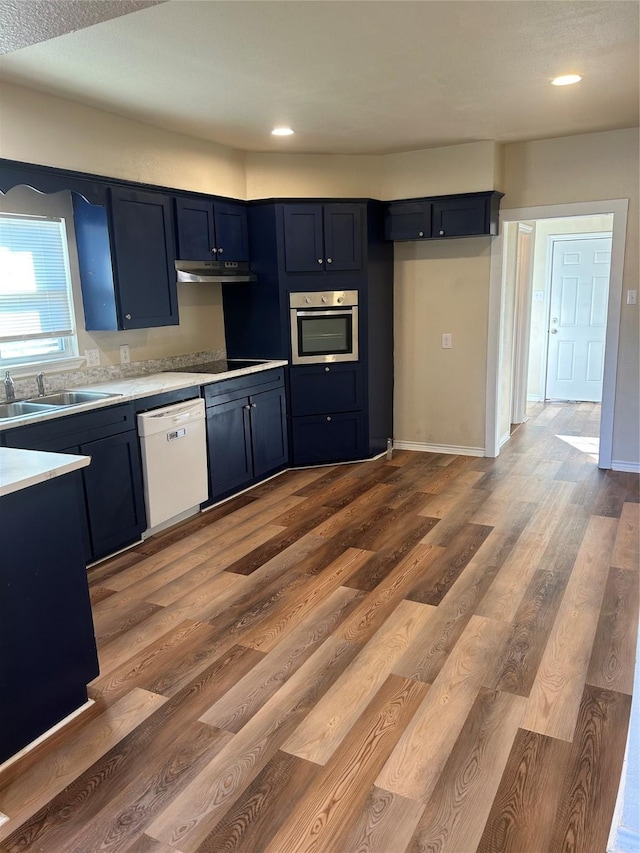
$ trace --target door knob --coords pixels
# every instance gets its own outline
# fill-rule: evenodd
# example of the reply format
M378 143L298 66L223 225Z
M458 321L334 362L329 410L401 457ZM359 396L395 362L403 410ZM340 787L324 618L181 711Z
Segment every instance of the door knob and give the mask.
M558 330L554 328L550 330L551 335L552 334L557 334Z

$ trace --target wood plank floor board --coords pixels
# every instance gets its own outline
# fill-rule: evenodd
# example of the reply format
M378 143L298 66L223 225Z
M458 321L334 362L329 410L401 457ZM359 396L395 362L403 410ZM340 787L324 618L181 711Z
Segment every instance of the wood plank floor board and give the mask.
M291 816L266 849L264 853L293 853L312 850L323 851L339 850L344 847L339 837L350 829L349 818L356 814L365 802L369 788L411 717L428 691L428 686L391 675L383 684L339 750L325 767L304 797L300 798Z
M357 721L363 711L391 672L395 663L409 647L432 615L434 609L412 602L402 600L386 621L306 717L283 746L283 750L320 764L326 764Z
M580 707L575 734L571 747L550 844L548 853L581 853L585 850L605 850L613 811L615 804L621 763L624 754L631 701L629 696L586 686Z
M280 748L292 731L354 657L358 649L353 644L329 638L252 718L220 753L146 830L151 837L178 846L186 853L192 853L239 798L243 792Z
M475 850L480 842L484 826L500 783L526 704L522 698L482 688L478 695L452 752L439 778L437 786L427 804L407 849L416 853L426 850L437 850L441 853L457 853Z
M569 743L521 729L515 739L496 795L482 834L476 853L524 853L528 851L548 851L571 747Z
M631 695L633 692L638 629L635 617L640 609L639 584L639 572L630 570L612 568L609 573L586 679L587 684L601 688Z
M414 800L401 797L373 786L359 814L354 817L352 827L344 836L342 842L342 850L360 853L405 853L417 824L424 809L424 805Z
M232 853L236 851L264 851L289 815L289 808L283 808L283 804L290 804L303 797L317 778L320 768L314 763L305 761L287 753L277 752L224 817L203 840L198 847L198 853Z
M457 534L449 541L440 557L432 563L407 594L408 599L436 606L440 604L442 600L492 531L492 527L470 523L461 527Z
M640 578L640 476L599 469L584 440L596 437L600 406L538 403L528 407L529 420L515 428L496 459L394 450L393 458L285 472L88 570L102 673L88 686L93 705L0 772L0 853L207 853L285 853L289 850L332 853L604 853L622 766L632 692Z
M426 803L432 794L441 773L453 749L481 687L491 686L495 680L495 668L507 634L507 626L477 616L473 616L423 702L411 721L375 782L378 787Z
M586 678L605 588L610 558L617 530L617 519L597 516L592 516L590 521L531 689L528 706L523 725L526 729L567 740L572 740Z

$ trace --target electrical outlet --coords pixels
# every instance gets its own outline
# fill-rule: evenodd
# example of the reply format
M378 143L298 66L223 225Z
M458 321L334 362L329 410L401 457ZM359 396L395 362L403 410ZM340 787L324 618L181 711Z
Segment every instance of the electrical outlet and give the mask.
M120 361L121 365L130 364L130 354L128 345L120 345Z
M100 364L100 356L99 349L89 349L85 350L85 356L88 367L99 366Z
M627 291L627 305L637 305L637 290L633 289Z
M452 333L443 333L442 336L442 349L448 349L452 348Z

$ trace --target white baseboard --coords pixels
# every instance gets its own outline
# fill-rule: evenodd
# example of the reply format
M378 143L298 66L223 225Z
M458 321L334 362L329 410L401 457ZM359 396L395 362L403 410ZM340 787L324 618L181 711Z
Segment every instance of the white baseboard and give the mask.
M485 457L485 452L484 448L478 447L473 447L442 445L421 443L420 442L404 441L393 439L393 450L404 450L445 454L481 457Z
M612 460L611 465L611 470L633 473L640 473L640 463L635 463L627 462L616 460Z

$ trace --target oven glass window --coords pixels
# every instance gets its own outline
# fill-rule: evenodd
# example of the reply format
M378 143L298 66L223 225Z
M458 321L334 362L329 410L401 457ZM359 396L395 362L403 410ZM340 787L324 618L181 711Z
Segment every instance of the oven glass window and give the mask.
M307 317L298 317L298 356L345 354L352 352L352 314L337 314L329 316Z

